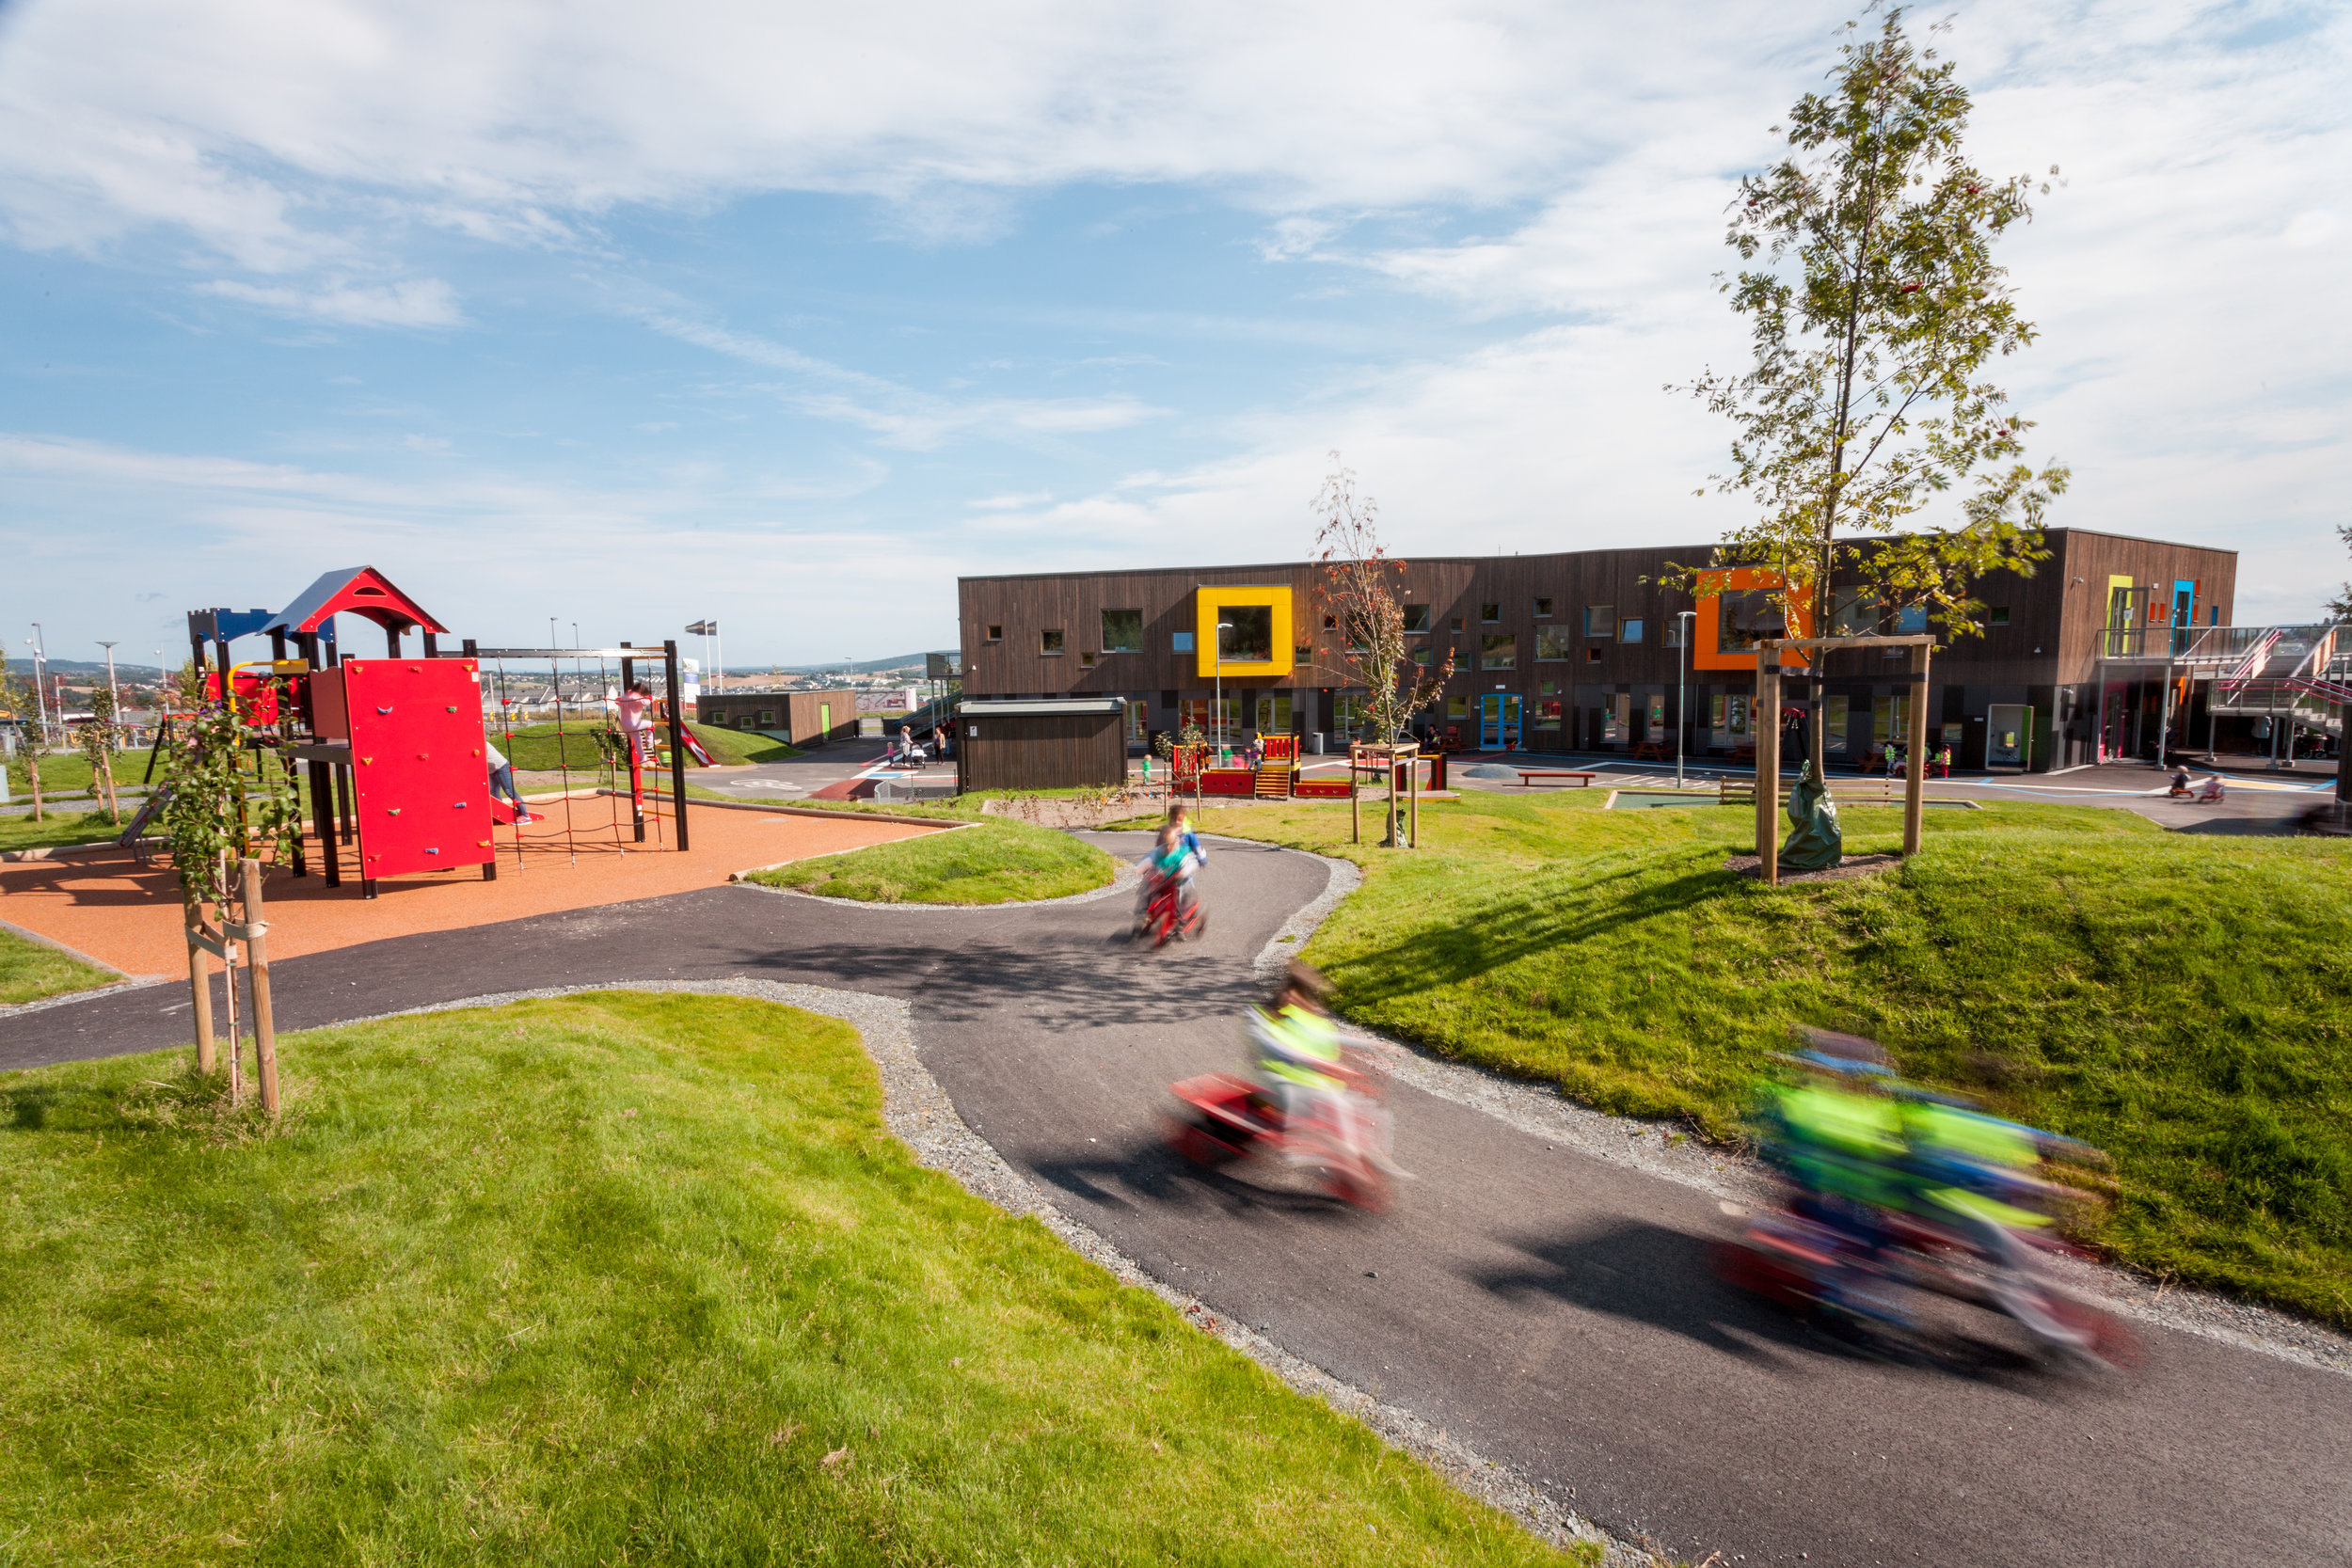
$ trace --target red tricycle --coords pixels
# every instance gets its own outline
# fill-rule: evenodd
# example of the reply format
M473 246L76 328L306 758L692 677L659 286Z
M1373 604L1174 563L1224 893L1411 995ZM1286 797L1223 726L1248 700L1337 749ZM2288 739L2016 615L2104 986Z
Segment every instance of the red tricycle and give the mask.
M1210 1072L1170 1085L1178 1103L1166 1117L1166 1135L1172 1148L1193 1163L1213 1168L1245 1158L1263 1156L1316 1167L1324 1190L1343 1201L1375 1212L1387 1209L1391 1198L1390 1122L1384 1101L1386 1071L1376 1057L1351 1045L1336 1069L1344 1087L1316 1098L1319 1107L1311 1119L1294 1123L1263 1087L1232 1072Z

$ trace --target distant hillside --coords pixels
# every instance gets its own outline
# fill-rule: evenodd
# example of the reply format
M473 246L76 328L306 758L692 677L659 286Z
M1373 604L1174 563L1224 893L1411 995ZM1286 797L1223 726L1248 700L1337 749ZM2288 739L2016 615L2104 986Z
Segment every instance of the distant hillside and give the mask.
M920 652L854 663L803 664L780 668L782 673L796 675L807 675L824 673L877 673L904 670L919 675L926 666L929 654ZM751 673L756 671L731 671L730 673ZM953 654L958 650L949 649L939 652Z
M94 674L103 677L106 667L103 661L75 660L52 657L45 662L51 675L69 675ZM159 673L156 667L118 661L115 668L118 678L151 679ZM10 658L6 661L7 673L22 677L30 677L35 672L35 662L28 658Z

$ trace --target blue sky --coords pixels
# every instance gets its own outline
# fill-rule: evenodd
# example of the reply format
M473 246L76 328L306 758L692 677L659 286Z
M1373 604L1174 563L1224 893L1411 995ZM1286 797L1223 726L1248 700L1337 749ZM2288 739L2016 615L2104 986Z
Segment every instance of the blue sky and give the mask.
M467 635L538 641L551 614L594 641L655 638L715 615L732 663L871 656L952 643L958 573L1297 557L1311 535L1307 505L1336 448L1382 502L1387 535L1406 555L1708 540L1735 522L1737 500L1692 495L1723 459L1724 428L1661 386L1741 358L1741 333L1711 289L1730 182L1772 154L1767 128L1828 66L1842 8L1284 6L667 7L37 0L0 8L0 617L13 654L36 619L58 657L173 645L186 607L281 604L326 567L373 562ZM2332 528L2345 517L2352 83L2344 10L2262 6L1964 4L1945 43L1979 96L1972 151L1995 171L2062 165L2066 182L2005 254L2042 341L1999 374L2078 481L2053 520L2239 548L2241 619L2309 615L2348 566Z

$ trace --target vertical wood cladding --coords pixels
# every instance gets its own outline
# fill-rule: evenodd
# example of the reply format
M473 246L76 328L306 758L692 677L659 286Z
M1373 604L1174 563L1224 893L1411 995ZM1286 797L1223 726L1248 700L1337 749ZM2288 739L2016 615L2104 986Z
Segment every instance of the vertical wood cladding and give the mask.
M967 715L959 742L961 786L965 789L1041 789L1120 785L1126 778L1127 752L1119 713L1066 715Z
M1673 685L1680 657L1666 639L1677 611L1695 608L1690 596L1653 580L1676 564L1705 565L1713 546L1692 546L1484 558L1425 558L1409 561L1400 579L1399 600L1430 606L1432 632L1412 641L1455 654L1448 695L1533 690L1541 680L1605 688ZM1283 585L1293 589L1296 625L1321 647L1316 569L1302 562L1229 567L969 578L958 584L967 696L1127 694L1201 691L1212 684L1174 644L1175 634L1193 631L1192 590L1207 585ZM2199 622L2217 605L2228 625L2235 586L2235 553L2077 530L2050 530L2045 537L2052 555L2030 578L2002 573L1983 580L1977 596L2010 610L2009 624L1938 650L1933 681L1987 685L2051 685L2090 680L2110 575L2130 575L2139 583L2200 580ZM1312 691L1347 686L1343 672L1307 659L1290 677L1226 681L1231 689ZM1139 652L1103 652L1101 617L1105 610L1139 611L1144 633ZM1836 655L1826 673L1835 680L1867 681L1884 676L1873 655ZM1605 605L1620 633L1630 618L1643 622L1641 641L1584 634L1585 611ZM1483 637L1512 637L1515 659L1508 670L1480 669ZM1564 660L1538 662L1537 635L1556 633ZM1045 653L1041 633L1061 631L1061 652ZM1716 672L1692 674L1693 686L1725 678ZM1538 599L1549 599L1549 616L1536 615Z

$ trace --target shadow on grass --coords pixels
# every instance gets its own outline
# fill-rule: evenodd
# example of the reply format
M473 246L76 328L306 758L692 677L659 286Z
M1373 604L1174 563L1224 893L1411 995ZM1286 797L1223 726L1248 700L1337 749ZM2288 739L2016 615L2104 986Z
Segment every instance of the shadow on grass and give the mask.
M1480 909L1467 922L1438 930L1419 924L1407 939L1347 956L1346 1000L1356 1006L1389 1001L1474 978L1535 955L1598 937L1622 927L1684 912L1741 887L1740 879L1721 870L1695 871L1657 882L1627 895L1607 895L1602 891L1609 883L1645 875L1641 866L1629 866ZM1562 903L1588 904L1608 899L1605 911L1562 916Z

